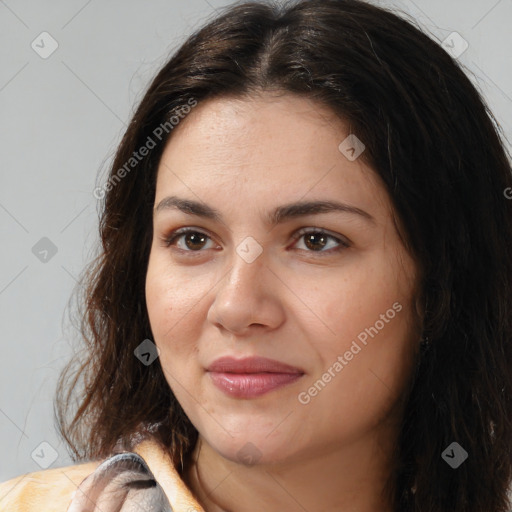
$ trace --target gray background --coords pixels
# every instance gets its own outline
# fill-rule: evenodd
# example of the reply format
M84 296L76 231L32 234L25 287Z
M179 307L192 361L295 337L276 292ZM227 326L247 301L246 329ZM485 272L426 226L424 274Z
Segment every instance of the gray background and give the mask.
M52 404L57 376L72 352L70 329L66 327L66 306L80 273L93 254L97 236L97 201L93 196L96 180L103 177L129 118L149 81L174 49L220 7L231 3L218 0L190 0L112 1L88 0L56 1L0 0L0 160L0 231L3 243L0 255L0 323L2 330L0 384L0 436L1 448L0 481L45 467L60 467L71 463L65 445L58 440L53 422ZM512 38L510 31L512 19L512 0L397 0L373 3L396 6L411 14L433 38L442 41L454 30L469 42L469 48L458 59L473 73L470 77L484 95L509 140L512 130ZM45 30L58 42L57 50L44 60L30 45ZM50 238L58 252L43 263L31 249L43 237Z

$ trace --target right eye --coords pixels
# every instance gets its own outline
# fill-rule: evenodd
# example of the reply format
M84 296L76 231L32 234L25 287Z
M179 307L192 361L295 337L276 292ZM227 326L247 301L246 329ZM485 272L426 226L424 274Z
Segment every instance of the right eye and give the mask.
M182 228L172 232L161 240L167 248L174 244L180 251L187 252L202 252L199 250L203 248L206 241L211 239L208 235L194 228ZM182 247L178 246L179 242L183 242Z

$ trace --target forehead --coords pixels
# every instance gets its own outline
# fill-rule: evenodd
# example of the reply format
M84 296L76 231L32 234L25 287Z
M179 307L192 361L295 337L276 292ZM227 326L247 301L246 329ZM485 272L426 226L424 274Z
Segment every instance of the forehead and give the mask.
M355 203L362 208L371 209L378 215L376 207L389 209L390 204L379 176L359 159L351 161L340 151L339 146L350 133L347 125L324 106L307 98L289 94L281 95L265 94L254 97L244 98L221 97L200 102L174 129L161 158L158 171L156 201L171 193L195 194L202 199L214 195L231 201L234 194L247 193L247 200L261 203L276 200L276 194L291 201L303 197L323 195Z

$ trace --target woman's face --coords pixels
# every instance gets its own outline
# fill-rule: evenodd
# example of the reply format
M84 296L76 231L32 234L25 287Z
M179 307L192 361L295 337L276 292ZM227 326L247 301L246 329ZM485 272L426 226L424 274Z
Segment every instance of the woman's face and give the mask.
M153 240L146 279L147 306L153 335L168 384L204 441L225 458L242 462L291 461L355 443L384 430L401 399L414 363L419 334L413 315L416 267L400 242L391 217L391 203L377 175L362 162L348 146L346 126L322 106L292 95L274 97L269 94L253 99L214 99L198 104L174 130L159 164L156 191ZM258 366L253 359L248 365L211 367L220 357L241 358L264 357L292 367ZM336 202L358 210L310 207L318 202ZM175 235L176 229L190 228L192 233Z

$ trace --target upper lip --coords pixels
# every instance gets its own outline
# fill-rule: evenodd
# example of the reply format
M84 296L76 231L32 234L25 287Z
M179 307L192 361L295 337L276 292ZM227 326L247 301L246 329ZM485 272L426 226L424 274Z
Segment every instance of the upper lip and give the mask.
M274 360L263 357L252 356L239 359L227 356L216 359L207 368L208 371L213 372L238 373L261 373L265 372L272 373L301 374L305 372L299 368Z

